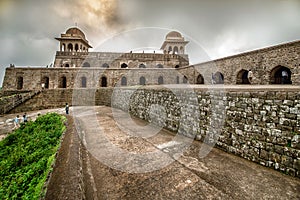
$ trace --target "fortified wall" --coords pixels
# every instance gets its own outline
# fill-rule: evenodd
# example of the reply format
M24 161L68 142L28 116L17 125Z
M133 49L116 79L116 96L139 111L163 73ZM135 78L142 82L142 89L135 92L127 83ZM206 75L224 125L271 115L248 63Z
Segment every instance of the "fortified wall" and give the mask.
M293 176L300 177L300 98L299 87L263 88L248 88L242 89L231 87L217 88L177 87L165 88L158 86L147 86L139 88L120 88L82 89L61 89L45 90L36 96L15 109L13 112L19 112L49 108L63 107L67 101L70 105L75 101L77 105L105 105L115 107L126 111L127 109L133 115L147 121L155 123L177 133L185 135L207 143L213 144L216 138L216 147L249 160Z
M126 110L128 105L131 114L147 121L155 123L168 129L210 144L217 140L216 147L262 165L300 178L300 97L299 88L279 90L270 89L266 91L250 90L250 92L238 90L213 90L193 89L192 95L190 89L161 89L155 88L153 89L141 89L133 92L129 89L119 90L117 95L113 98L119 99L111 106ZM150 107L154 105L161 105L164 109L165 115L159 110ZM131 95L129 102L127 97Z

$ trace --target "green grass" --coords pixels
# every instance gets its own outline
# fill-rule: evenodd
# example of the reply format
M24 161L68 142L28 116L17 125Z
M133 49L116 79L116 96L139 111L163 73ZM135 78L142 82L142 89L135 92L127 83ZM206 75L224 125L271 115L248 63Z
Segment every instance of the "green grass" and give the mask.
M65 118L55 113L51 113L38 117L35 122L28 122L26 125L22 124L20 128L9 135L5 139L0 142L0 199L38 199L41 197L44 184L49 173L52 169L51 166L54 161L56 152L60 144L60 139L65 129L64 122Z

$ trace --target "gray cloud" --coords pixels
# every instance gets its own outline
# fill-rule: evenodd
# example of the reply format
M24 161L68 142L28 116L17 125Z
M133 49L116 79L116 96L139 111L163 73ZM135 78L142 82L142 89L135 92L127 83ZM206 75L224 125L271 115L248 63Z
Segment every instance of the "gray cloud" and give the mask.
M220 57L284 42L299 39L300 27L300 0L266 0L262 1L256 0L212 0L208 1L198 0L162 0L158 1L140 0L57 0L47 1L29 0L25 1L15 0L0 0L0 40L1 44L0 53L0 84L2 84L2 78L5 67L12 63L18 66L37 65L44 66L53 62L55 53L58 48L58 42L53 39L58 36L68 28L76 23L84 31L92 46L96 46L106 38L121 31L133 29L137 27L159 27L178 30L189 36L199 43L212 58ZM151 43L160 44L164 36L150 38L136 38L136 43L143 47ZM187 47L193 63L198 62L203 59L195 53L197 47L192 44ZM107 48L117 52L123 49L117 49L113 46Z

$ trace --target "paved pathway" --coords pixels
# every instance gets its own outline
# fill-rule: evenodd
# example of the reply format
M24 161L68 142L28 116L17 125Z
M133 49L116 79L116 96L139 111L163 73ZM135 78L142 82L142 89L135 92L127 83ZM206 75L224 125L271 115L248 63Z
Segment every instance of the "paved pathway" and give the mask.
M89 151L84 154L83 167L87 173L84 179L88 185L85 190L88 199L300 199L300 180L232 155L214 148L205 158L199 159L198 154L202 144L196 141L192 142L182 156L178 156L178 152L184 148L189 141L181 138L175 138L173 134L163 129L153 136L149 132L157 130L141 120L135 119L138 126L132 126L128 117L121 111L112 112L111 108L107 107L86 108L82 107L76 112L75 123L77 124L78 132L86 147ZM138 129L140 125L148 128ZM145 133L137 132L141 130Z
M172 133L163 129L158 131L157 127L147 126L146 122L135 118L136 127L131 125L128 116L121 111L112 112L110 107L99 106L94 108L81 107L70 113L76 115L75 119L68 115L68 128L62 143L48 188L46 199L132 199L300 199L300 179L294 178L227 153L214 148L205 158L199 159L198 154L203 144L196 141L190 141L176 136ZM4 127L8 130L14 126L9 121L14 118L16 114L0 117L0 128ZM53 112L64 113L63 108L28 113L33 121L39 113ZM186 147L182 156L177 154Z

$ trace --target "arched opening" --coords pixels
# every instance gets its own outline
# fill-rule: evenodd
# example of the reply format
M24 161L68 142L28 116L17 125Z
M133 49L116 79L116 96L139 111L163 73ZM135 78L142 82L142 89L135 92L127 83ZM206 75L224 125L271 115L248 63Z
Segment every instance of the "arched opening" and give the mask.
M64 42L62 45L62 50L63 52L66 51L66 46Z
M87 79L84 75L82 78L81 76L81 86L82 88L86 88L87 86Z
M173 54L178 54L178 47L176 45L173 50Z
M248 79L248 70L245 70L243 69L239 71L237 75L236 84L250 84L249 80Z
M44 83L44 88L47 89L49 89L49 77L45 76L44 78L43 76L42 83L43 85Z
M278 66L274 68L273 68L270 75L270 83L273 84L292 84L291 78L291 74L292 74L290 69L286 67L282 66Z
M168 49L168 53L169 55L172 51L172 47L170 45Z
M204 79L202 75L200 74L199 74L196 81L197 84L204 84Z
M68 45L68 51L73 51L73 46L70 42Z
M122 63L121 66L121 68L127 68L129 66L125 63Z
M140 77L139 83L141 84L139 85L145 85L146 84L146 80L145 77L141 76L143 77Z
M224 77L222 73L221 72L217 72L213 75L214 83L217 84L224 84Z
M83 67L90 67L90 63L86 62L83 64Z
M102 78L101 76L101 87L107 87L107 77L103 76Z
M184 47L182 45L180 48L180 54L184 54Z
M65 76L63 76L60 78L59 87L60 88L67 88L67 80Z
M157 67L158 68L163 68L163 65L162 64L158 64Z
M127 84L127 78L126 77L122 77L121 80L121 84L122 86L126 86Z
M185 75L183 78L183 82L185 85L188 81L188 79Z
M77 52L79 49L79 45L77 44L75 44L75 51Z
M146 65L145 64L141 64L140 63L139 68L146 68Z
M162 76L161 75L158 79L158 84L161 85L159 84L164 84L164 81Z
M180 79L178 75L176 78L176 84L179 84L180 83Z
M23 77L17 77L17 89L19 90L23 89Z
M69 67L69 66L68 62L66 65L65 63L65 67Z
M109 68L109 65L106 63L105 63L101 66L104 68Z
M177 65L176 64L175 68L179 68L181 66Z

